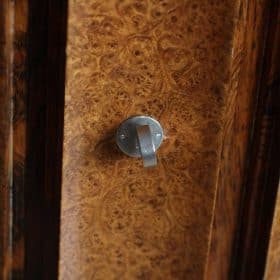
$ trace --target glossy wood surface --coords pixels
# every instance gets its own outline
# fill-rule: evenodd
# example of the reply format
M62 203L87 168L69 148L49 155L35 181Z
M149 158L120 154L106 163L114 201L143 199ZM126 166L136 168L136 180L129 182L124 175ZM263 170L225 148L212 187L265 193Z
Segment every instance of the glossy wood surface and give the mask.
M243 195L243 204L240 212L239 227L236 244L235 269L235 277L238 279L263 279L273 214L274 211L279 179L280 164L279 160L280 148L280 70L278 61L280 60L280 28L279 24L280 8L280 1L269 1L264 19L267 24L263 42L264 46L262 69L261 75L259 79L258 96L254 125L252 133L249 152L247 156L248 166L244 180Z
M1 109L0 114L1 114L0 121L0 140L1 148L0 167L1 175L0 180L1 184L0 195L1 202L0 204L1 210L0 219L0 254L1 278L3 278L7 276L9 268L7 263L10 257L10 251L8 254L9 242L9 217L10 213L9 196L9 173L10 163L11 159L9 154L10 136L10 129L11 125L10 120L10 110L9 110L11 102L10 94L0 94ZM0 80L1 92L8 91L8 74L7 72L8 58L7 54L8 50L7 36L8 37L7 31L4 27L6 24L7 19L5 18L5 14L7 10L7 4L4 0L0 4L0 18L1 22L0 26L1 46L0 44L1 65Z
M202 279L204 273L205 279L262 279L275 199L279 148L277 129L279 122L279 68L277 50L277 12L279 1L188 1L186 6L184 1L122 1L118 7L109 7L113 1L69 1L71 8L68 17L68 47L65 130L73 124L64 143L66 154L63 190L62 233L59 239L61 176L61 156L64 107L64 80L67 1L47 0L2 0L0 4L0 198L0 279L56 279L59 260L61 279L103 279L117 277L123 273L127 279L153 279L156 274L161 279ZM159 152L160 162L159 169L144 172L141 162L125 157L114 146L113 133L120 120L135 112L153 114L168 128L165 141ZM274 219L266 270L268 280L277 278L277 223ZM59 241L62 256L58 257ZM226 31L223 22L230 25ZM119 178L118 173L127 175Z
M237 10L236 3L231 1L107 1L69 1L65 108L60 260L60 279L202 279L205 272L215 196L226 114L232 101L231 58L234 35L234 20ZM117 150L114 139L114 132L121 121L134 114L148 114L158 119L165 130L166 138L159 151L159 166L152 170L143 170L141 160L128 158Z
M260 143L252 139L257 104L259 99L259 88L263 73L263 60L264 48L270 54L266 47L266 36L269 22L274 18L268 15L272 1L239 1L238 6L238 15L236 19L235 34L233 43L232 62L230 69L230 100L225 119L225 128L223 136L223 145L219 173L215 211L207 271L207 279L225 279L230 275L235 279L248 279L249 275L238 274L245 269L253 269L257 265L252 263L251 255L252 251L251 246L239 245L240 239L244 237L240 230L241 224L244 230L252 231L252 235L248 238L248 242L254 239L254 233L260 225L251 223L249 219L253 218L253 213L246 219L245 209L250 202L244 203L245 192L252 191L260 192L261 186L258 176L263 176L261 170L258 175L253 175L248 179L248 168L255 165L256 159L251 159L252 148L261 149ZM255 197L248 196L255 204ZM259 131L255 132L255 137L259 138ZM258 268L263 268L263 264L258 264Z
M59 227L60 181L62 136L64 88L64 80L63 76L65 65L63 53L65 53L65 25L66 1L38 0L2 0L0 6L0 155L0 279L57 279Z
M26 120L25 115L26 104L25 100L26 96L26 43L27 21L27 3L24 1L16 1L12 2L3 0L0 4L0 76L0 180L0 279L22 279L24 266L24 241L23 219L24 213L23 203L24 199L23 184L25 161Z

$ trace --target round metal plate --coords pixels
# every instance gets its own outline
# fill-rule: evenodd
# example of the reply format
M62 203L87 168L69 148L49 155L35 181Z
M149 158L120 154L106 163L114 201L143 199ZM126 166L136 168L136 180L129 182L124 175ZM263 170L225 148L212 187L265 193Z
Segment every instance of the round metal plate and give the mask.
M140 149L138 144L136 126L149 125L151 130L152 138L156 151L161 143L163 139L163 130L159 122L152 118L148 116L133 116L121 123L117 131L116 137L116 141L119 148L126 154L132 157L141 157Z

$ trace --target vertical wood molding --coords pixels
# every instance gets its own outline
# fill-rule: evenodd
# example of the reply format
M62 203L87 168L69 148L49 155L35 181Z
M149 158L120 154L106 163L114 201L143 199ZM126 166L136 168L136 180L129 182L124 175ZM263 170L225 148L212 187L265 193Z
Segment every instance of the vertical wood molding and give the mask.
M41 1L26 0L2 0L0 6L0 151L0 279L57 279L59 224L61 152L62 136L64 84L66 17L66 1L45 0Z
M1 109L0 124L1 152L3 156L0 161L1 177L1 189L0 193L1 199L0 208L1 212L0 233L1 244L0 251L0 263L1 279L20 279L23 277L24 255L24 229L23 224L24 214L24 179L25 157L26 119L25 120L26 108L26 42L27 20L27 1L10 1L6 0L1 2L0 7L0 16L2 21L0 26L1 40L0 51L1 71L0 75L1 83L1 101L0 105Z
M26 279L57 279L58 262L60 210L60 191L61 187L60 178L62 165L61 160L63 132L64 90L65 48L67 5L67 1L45 0L40 1L34 0L29 0L28 42L28 78L27 119L27 149L25 195L25 275Z
M270 280L276 280L280 278L280 264L279 260L280 242L280 193L279 189L280 187L280 183L278 186L278 192L275 210L271 232L269 244L269 248L267 256L267 261L265 271L265 279ZM272 90L274 98L280 93L280 67L279 63L280 59L280 5L274 10L278 12L278 16L275 16L275 27L271 29L270 34L272 38L272 54L269 62L274 62L269 72L267 82L268 80L269 90ZM278 101L276 100L275 104L272 103L274 108L273 113L274 120L272 124L270 121L270 128L274 128L271 124L275 126L274 131L269 137L273 137L275 144L270 146L275 148L270 148L272 157L270 161L274 166L273 171L274 169L275 174L271 173L266 177L270 176L275 183L276 186L277 175L279 179L279 165L280 143L280 101L278 96ZM278 163L278 170L277 167L277 161Z
M229 88L232 98L226 118L226 124L224 128L223 144L216 199L215 212L213 223L208 260L206 278L209 279L228 279L231 277L234 279L241 279L232 276L233 270L235 243L239 226L239 221L243 219L242 214L240 217L240 211L243 201L244 183L244 179L246 175L248 151L253 128L256 107L258 96L258 87L262 72L262 63L265 35L267 24L267 11L270 1L240 1L238 14L236 20L236 30L233 45L231 84Z
M0 4L0 74L0 105L1 103L0 112L0 145L1 149L0 164L0 170L1 174L0 181L0 251L0 278L3 279L7 278L11 257L10 246L11 248L10 235L10 215L11 215L9 199L10 193L10 168L11 162L10 147L11 143L10 134L10 130L12 126L11 121L11 100L9 86L9 57L10 41L8 29L9 24L8 1L1 1Z
M244 184L244 198L239 220L239 228L234 269L234 275L235 279L263 279L267 254L273 215L278 187L280 162L279 163L280 145L280 68L279 64L280 58L280 2L276 0L274 1L268 1L270 5L267 14L267 33L265 41L262 72L259 83L259 94L252 140L248 158L248 167ZM271 275L272 278L266 279L278 279L276 275Z

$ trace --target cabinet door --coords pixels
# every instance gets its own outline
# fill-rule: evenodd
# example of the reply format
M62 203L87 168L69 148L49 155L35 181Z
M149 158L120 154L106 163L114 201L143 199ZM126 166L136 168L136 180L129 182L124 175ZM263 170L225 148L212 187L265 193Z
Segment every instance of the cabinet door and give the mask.
M279 1L155 0L27 0L3 0L0 4L0 88L2 92L0 96L0 279L196 279L262 279L264 271L277 188L275 183L279 176L279 121L279 66L276 62L279 57ZM157 120L163 128L164 138L157 152L158 163L154 168L144 168L142 159L127 156L116 145L116 130L126 118L136 115L150 116ZM268 279L276 275L273 249L278 231L274 229L266 275Z

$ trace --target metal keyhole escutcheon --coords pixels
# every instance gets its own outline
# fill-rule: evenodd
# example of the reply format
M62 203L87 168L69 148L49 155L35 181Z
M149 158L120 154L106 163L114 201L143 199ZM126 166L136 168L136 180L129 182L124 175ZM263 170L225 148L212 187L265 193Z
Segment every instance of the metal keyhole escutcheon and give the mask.
M116 139L118 147L127 155L133 157L142 157L143 161L144 167L152 167L157 165L156 151L162 143L163 137L163 130L159 122L151 117L147 116L133 116L122 122L117 130Z

